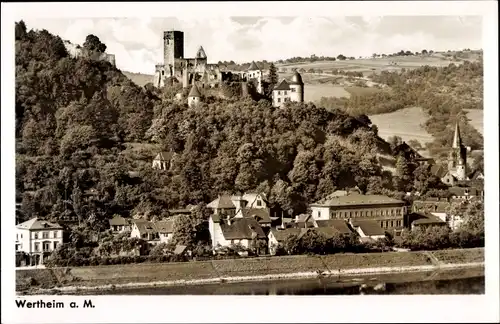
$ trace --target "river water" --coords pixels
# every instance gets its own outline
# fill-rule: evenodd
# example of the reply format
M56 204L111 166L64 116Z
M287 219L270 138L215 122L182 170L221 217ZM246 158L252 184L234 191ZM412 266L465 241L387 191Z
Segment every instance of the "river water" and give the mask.
M485 284L484 269L468 269L468 270L448 271L444 273L428 272L405 274L397 274L370 276L348 277L333 277L302 280L289 280L254 282L222 283L212 284L172 287L155 287L118 289L92 292L89 294L102 295L349 295L372 294L397 295L426 294L485 294ZM375 285L383 283L383 290L374 290Z

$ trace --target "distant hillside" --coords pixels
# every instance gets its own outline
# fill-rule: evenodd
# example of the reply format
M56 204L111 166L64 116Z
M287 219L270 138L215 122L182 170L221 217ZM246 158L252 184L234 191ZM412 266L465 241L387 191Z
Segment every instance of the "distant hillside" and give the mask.
M137 85L142 87L148 83L151 83L153 79L154 76L145 74L122 71L123 74L127 77L133 82Z

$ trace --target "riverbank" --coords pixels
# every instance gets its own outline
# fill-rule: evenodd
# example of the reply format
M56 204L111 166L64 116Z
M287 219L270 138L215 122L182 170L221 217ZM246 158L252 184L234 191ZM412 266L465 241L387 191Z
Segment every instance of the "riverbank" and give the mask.
M484 267L484 248L476 249L446 250L430 252L398 252L355 254L338 254L322 256L292 256L251 258L158 264L152 263L106 266L20 270L16 270L16 289L19 293L36 294L70 293L78 291L84 291L163 286L202 285L216 283L295 279L372 274L431 271L466 268Z

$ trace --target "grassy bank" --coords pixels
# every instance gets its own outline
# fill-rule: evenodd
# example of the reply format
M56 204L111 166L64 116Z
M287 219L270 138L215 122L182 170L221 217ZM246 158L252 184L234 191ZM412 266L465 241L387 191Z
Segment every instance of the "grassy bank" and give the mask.
M154 264L152 263L86 267L22 270L16 270L16 287L19 292L37 289L48 289L62 287L97 287L106 285L161 284L174 283L181 284L223 281L261 280L282 278L305 277L320 273L347 275L369 272L384 272L430 270L440 267L448 267L453 265L484 262L484 248L477 249L447 250L428 252L398 252L359 254L339 254L323 256L299 256L265 257L228 260L219 260L192 262Z

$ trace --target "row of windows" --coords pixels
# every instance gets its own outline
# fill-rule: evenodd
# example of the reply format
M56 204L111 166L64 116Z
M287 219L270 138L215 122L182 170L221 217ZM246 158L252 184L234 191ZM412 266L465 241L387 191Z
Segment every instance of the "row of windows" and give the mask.
M384 221L380 221L380 225L383 229L384 228L401 227L402 225L402 220L386 220Z
M355 211L332 211L331 213L331 217L334 218L343 218L362 217L385 216L400 216L401 214L401 210L402 209L398 208L397 209L383 210L377 210ZM320 216L319 212L318 211L318 216Z
M283 98L283 102L287 102L291 100L290 98ZM281 102L281 98L277 98L277 102L280 103Z
M292 92L296 92L296 89L295 88L291 88L290 91ZM284 90L286 91L283 91L283 94L286 95L288 94L288 91ZM278 95L281 95L282 93L282 91L278 91Z
M39 235L40 233L39 232L34 232L32 236L33 239L37 239L41 238L45 239L52 238L58 238L58 231L52 231L52 232L47 231L43 231L41 234L42 235ZM50 232L51 233L53 234L51 236ZM22 235L21 233L21 237L22 239Z
M42 249L43 247L43 252L49 252L56 249L58 244L58 242L43 242ZM35 243L34 246L34 251L37 252L41 252L40 249L40 243ZM51 250L51 244L53 248Z

